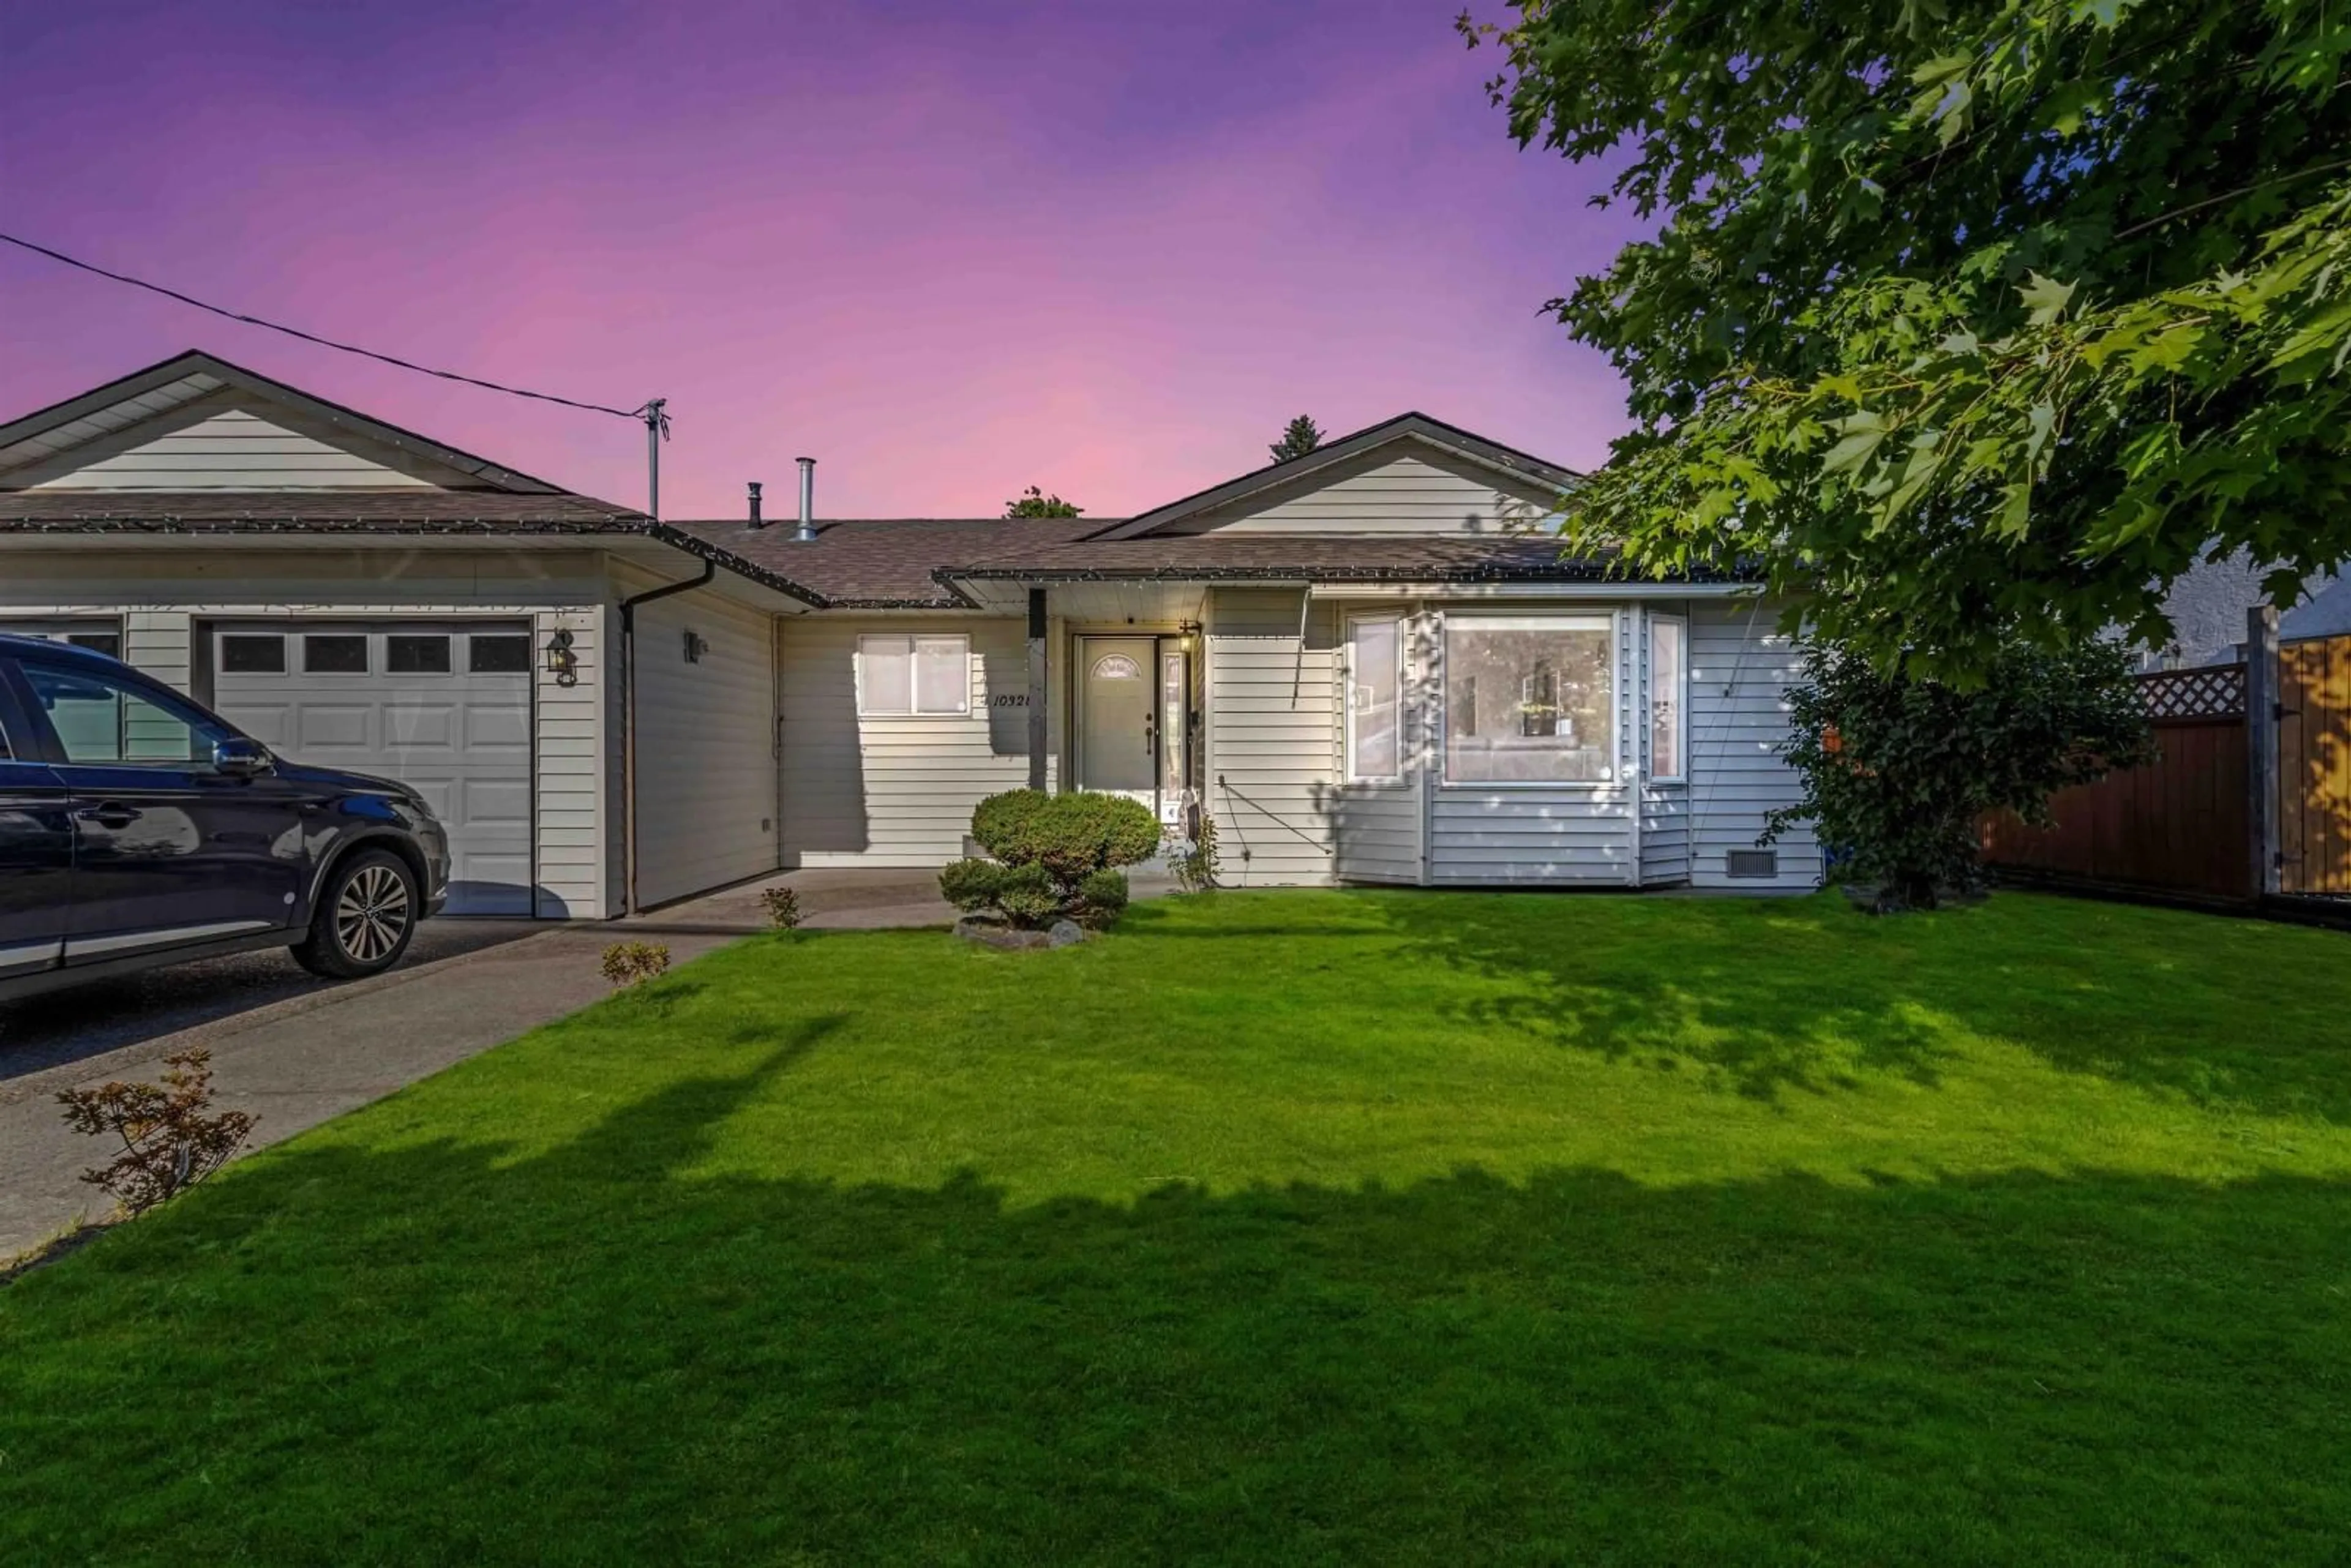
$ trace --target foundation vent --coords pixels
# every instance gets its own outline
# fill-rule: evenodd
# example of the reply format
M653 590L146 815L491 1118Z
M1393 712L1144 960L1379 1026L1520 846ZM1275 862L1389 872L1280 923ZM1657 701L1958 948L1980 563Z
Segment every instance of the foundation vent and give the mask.
M1778 876L1777 850L1769 849L1729 850L1726 854L1726 875L1730 878L1748 879L1770 879Z

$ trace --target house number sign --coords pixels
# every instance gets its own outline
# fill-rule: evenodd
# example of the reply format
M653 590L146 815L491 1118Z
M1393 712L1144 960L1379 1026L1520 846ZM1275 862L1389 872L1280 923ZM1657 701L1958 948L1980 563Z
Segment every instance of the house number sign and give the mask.
M1028 693L1006 693L993 695L990 699L990 706L998 708L1025 708L1029 704Z

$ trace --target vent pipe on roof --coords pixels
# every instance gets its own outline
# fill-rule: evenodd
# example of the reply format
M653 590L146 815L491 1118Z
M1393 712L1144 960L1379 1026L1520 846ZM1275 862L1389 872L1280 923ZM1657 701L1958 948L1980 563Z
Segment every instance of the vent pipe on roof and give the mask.
M799 504L795 539L801 542L813 541L817 536L813 517L813 496L815 459L804 456L796 459L799 472Z
M765 527L762 510L762 485L759 481L747 482L748 526L756 529Z

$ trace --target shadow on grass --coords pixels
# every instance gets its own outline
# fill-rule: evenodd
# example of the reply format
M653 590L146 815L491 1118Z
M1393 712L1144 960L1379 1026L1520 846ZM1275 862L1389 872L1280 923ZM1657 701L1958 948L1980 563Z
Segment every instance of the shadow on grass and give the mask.
M738 1110L841 1025L829 1017L776 1041L738 1072L681 1081L535 1156L444 1143L381 1150L298 1140L0 1295L0 1561L529 1561L954 1560L1121 1561L2325 1561L2351 1503L2351 1315L2343 1308L2351 1210L2342 1187L2282 1179L2221 1187L2084 1174L1840 1187L1798 1177L1661 1190L1582 1170L1510 1185L1473 1170L1405 1187L1165 1188L1130 1207L1071 1197L1016 1209L977 1171L929 1189L687 1175Z
M1894 1074L1931 1088L1939 1082L1962 1031L2009 1040L2060 1068L2181 1095L2200 1105L2351 1122L2351 938L2337 933L2009 893L1978 907L1881 920L1864 915L1831 897L1773 901L1521 894L1447 895L1400 891L1347 894L1365 918L1332 936L1370 944L1403 938L1402 962L1432 964L1496 983L1484 995L1437 1004L1468 1022L1508 1029L1615 1061L1703 1072L1727 1091L1760 1099L1852 1087L1860 1073ZM1142 925L1155 937L1249 936L1238 922L1164 919Z

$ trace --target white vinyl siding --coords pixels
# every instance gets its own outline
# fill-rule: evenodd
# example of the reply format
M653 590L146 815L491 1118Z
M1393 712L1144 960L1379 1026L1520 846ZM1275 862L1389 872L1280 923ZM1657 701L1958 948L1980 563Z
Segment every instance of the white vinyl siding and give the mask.
M1777 629L1774 607L1753 598L1694 601L1691 613L1689 710L1691 775L1688 786L1691 880L1695 885L1751 891L1799 890L1818 884L1821 859L1808 827L1792 831L1777 843L1778 874L1770 880L1726 877L1724 858L1728 851L1754 848L1768 812L1800 798L1800 780L1777 750L1789 730L1785 691L1800 675L1799 649Z
M1222 880L1232 887L1324 883L1332 879L1333 816L1337 814L1341 735L1335 616L1327 602L1308 602L1301 590L1217 590L1211 594L1206 632L1208 692L1205 808L1217 823ZM1301 639L1301 604L1308 608Z
M396 616L528 619L534 637L537 913L543 917L597 918L613 910L605 867L607 724L602 709L608 641L603 558L585 551L353 550L321 538L298 549L43 549L9 551L0 579L0 621L89 616L120 618L127 663L203 701L211 695L198 660L197 625L206 622ZM559 626L571 631L579 664L576 685L561 686L546 665L543 649Z
M223 406L217 396L95 440L9 476L10 487L44 490L150 491L395 489L436 487L435 479L461 483L465 476L399 454L370 452L371 444L348 437L331 442L292 426L300 416L248 399L249 406Z
M636 865L638 900L648 906L774 870L778 865L774 619L702 591L654 601L635 611L636 825L640 839ZM622 592L639 591L632 572L620 584ZM688 634L695 640L699 659L686 659Z
M1026 787L1029 776L1026 629L1022 620L810 616L780 627L783 754L783 850L787 864L801 867L930 867L962 857L974 807L988 795ZM940 715L861 716L857 711L857 655L862 636L967 636L967 712ZM1051 732L1055 756L1060 747L1058 722ZM1015 700L999 706L990 701L998 695Z
M1533 481L1513 486L1485 468L1416 442L1408 450L1386 445L1290 485L1172 522L1163 531L1172 534L1214 531L1298 535L1329 534L1461 533L1496 536L1531 526L1557 511L1561 497Z

